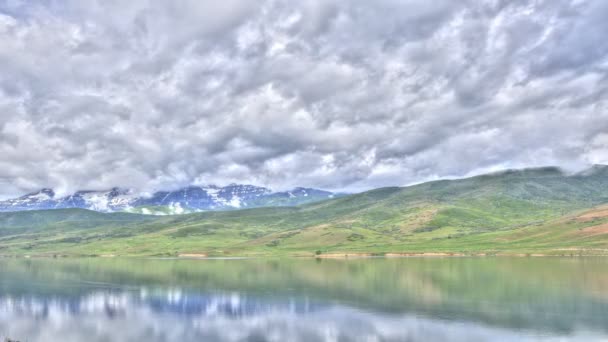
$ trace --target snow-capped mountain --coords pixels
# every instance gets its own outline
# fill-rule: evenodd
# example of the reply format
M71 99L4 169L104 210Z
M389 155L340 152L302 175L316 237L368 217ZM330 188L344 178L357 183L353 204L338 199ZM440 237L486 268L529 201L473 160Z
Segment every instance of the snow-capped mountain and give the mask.
M55 193L52 189L43 189L37 192L28 194L15 199L11 199L0 202L0 211L12 211L71 208L82 208L99 211L117 211L129 207L138 201L139 197L134 195L131 191L116 188L106 191L79 191L71 195L64 197L57 197Z
M273 192L267 188L250 185L231 184L225 187L209 186L191 186L173 191L159 191L148 197L140 196L131 190L115 188L107 191L79 191L71 195L59 198L52 189L45 189L16 198L0 202L0 211L15 211L48 209L81 208L105 212L122 211L127 211L151 214L176 214L196 211L211 210L221 210L270 206L277 206L296 205L331 198L336 195L326 191L308 188L296 188L290 191L282 192Z

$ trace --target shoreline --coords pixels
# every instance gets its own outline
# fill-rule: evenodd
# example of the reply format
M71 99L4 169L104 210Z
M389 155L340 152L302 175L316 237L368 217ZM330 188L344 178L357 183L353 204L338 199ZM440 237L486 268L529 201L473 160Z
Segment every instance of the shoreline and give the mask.
M177 255L123 255L115 254L93 255L57 254L32 254L28 255L14 254L0 254L0 259L103 259L126 258L161 259L172 260L229 260L273 258L300 258L323 259L351 259L374 258L383 258L387 259L416 257L428 258L447 257L451 258L466 257L516 257L520 258L525 257L608 257L608 250L604 249L590 250L574 250L574 249L565 254L563 250L555 250L548 253L530 252L434 252L430 251L424 252L330 252L318 254L310 253L261 254L242 254L226 255L211 253L180 253Z

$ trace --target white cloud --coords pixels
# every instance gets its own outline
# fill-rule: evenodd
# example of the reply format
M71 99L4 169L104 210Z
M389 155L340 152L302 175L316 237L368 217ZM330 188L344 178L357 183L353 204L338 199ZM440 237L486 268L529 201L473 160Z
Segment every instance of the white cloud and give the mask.
M193 183L252 183L274 187L313 186L339 190L357 190L386 185L402 185L438 177L467 175L502 167L519 167L543 165L579 166L606 161L601 135L608 130L607 92L608 45L601 39L606 28L603 2L557 1L518 2L490 1L305 1L270 0L259 2L231 0L216 4L193 1L6 1L0 0L0 194L6 195L49 186L64 191L132 187L140 191L177 187Z

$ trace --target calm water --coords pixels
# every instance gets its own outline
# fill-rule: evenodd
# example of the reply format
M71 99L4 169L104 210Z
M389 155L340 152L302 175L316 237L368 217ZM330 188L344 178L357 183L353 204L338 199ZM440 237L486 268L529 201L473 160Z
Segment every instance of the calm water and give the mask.
M29 342L70 341L414 341L608 341L608 259L556 258L409 258L399 259L310 260L306 259L270 260L134 260L130 259L48 260L0 259L0 336L8 336Z

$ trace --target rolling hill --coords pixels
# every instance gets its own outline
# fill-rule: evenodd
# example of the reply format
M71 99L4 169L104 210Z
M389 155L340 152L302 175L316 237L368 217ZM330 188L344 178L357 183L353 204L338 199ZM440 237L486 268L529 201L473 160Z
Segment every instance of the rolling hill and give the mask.
M608 209L602 205L608 204L608 166L595 166L588 170L571 176L554 167L507 171L464 179L435 181L407 187L382 188L358 194L292 207L273 207L196 213L184 215L158 217L124 213L105 214L79 209L0 213L0 255L161 255L166 256L189 255L315 255L326 256L363 253L368 254L450 253L455 254L608 254Z

